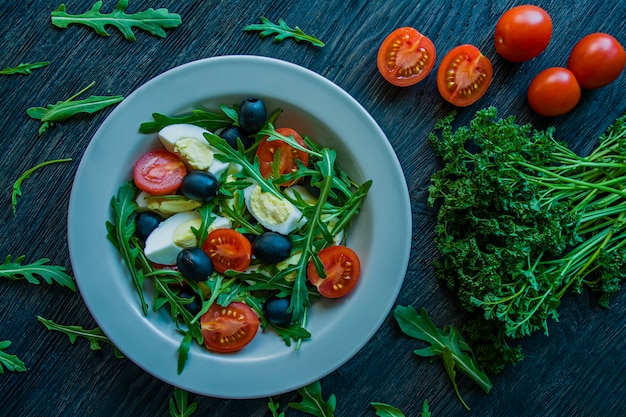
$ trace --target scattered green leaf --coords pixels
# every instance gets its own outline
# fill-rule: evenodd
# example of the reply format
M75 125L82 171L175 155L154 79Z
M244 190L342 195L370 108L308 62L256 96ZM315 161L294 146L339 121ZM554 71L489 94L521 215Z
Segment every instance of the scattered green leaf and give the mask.
M305 387L298 389L298 392L302 398L300 402L292 402L287 405L291 408L318 417L334 417L334 414L336 406L336 398L334 394L329 397L328 401L324 401L320 382L316 381Z
M3 264L0 264L0 277L7 278L13 280L20 280L24 279L33 284L40 284L39 278L43 279L46 283L51 284L55 282L76 292L76 286L72 277L66 273L64 267L53 265L47 265L50 259L44 258L30 264L23 264L24 256L19 256L13 261L11 255L7 255Z
M285 417L285 413L283 412L279 412L280 405L278 402L274 402L274 400L270 397L268 400L268 408L271 412L272 413L272 417Z
M37 316L38 321L42 323L48 330L54 331L58 331L67 335L71 343L74 344L78 337L84 338L89 341L91 350L101 350L101 343L107 343L112 345L117 358L123 358L124 356L103 332L99 327L89 330L83 328L79 326L58 324L52 321L39 316Z
M79 100L75 99L93 86L96 82L92 82L88 86L65 101L59 101L54 104L50 104L45 107L32 107L27 109L27 114L34 119L41 120L42 124L38 132L40 136L51 126L55 123L64 121L71 117L81 113L92 114L114 104L121 102L124 96L91 96L85 99Z
M17 198L22 195L21 186L22 182L29 178L33 172L42 167L48 165L56 163L70 162L72 160L69 158L65 159L60 159L45 161L34 166L23 173L14 183L12 189L12 196L11 194L13 216L17 215L16 214Z
M274 42L280 42L287 38L293 38L296 42L305 41L309 42L315 46L324 47L326 44L314 36L305 34L298 26L294 28L289 27L283 19L279 17L278 24L275 24L265 17L261 17L261 24L252 24L245 27L243 31L260 31L259 36L264 37L274 35Z
M0 70L0 75L10 75L15 74L28 75L32 74L32 70L41 68L49 65L49 61L41 61L43 62L29 63L21 63L15 67L8 67Z
M97 1L88 12L80 14L74 15L66 13L66 8L64 4L59 5L58 8L51 13L52 24L62 29L66 28L71 24L80 24L88 26L95 30L97 34L107 37L111 35L106 31L106 26L114 26L122 33L127 40L135 42L136 38L132 28L135 27L162 38L166 37L165 28L174 28L180 25L182 21L179 15L174 13L170 13L167 9L163 8L156 9L150 8L144 11L131 14L126 13L129 1L127 0L118 0L118 1L113 11L107 14L101 12L102 1Z
M371 406L376 410L376 415L380 417L405 417L405 415L402 411L397 408L385 403L377 402L370 402Z
M428 315L425 309L421 309L419 313L411 306L398 306L394 309L393 314L403 332L407 335L428 344L425 348L414 350L415 354L424 357L443 359L446 372L450 378L459 399L463 404L467 408L456 386L456 368L475 382L487 394L493 386L488 377L476 364L472 357L471 349L457 329L450 325L446 325L443 329L437 328Z
M27 367L25 366L24 362L17 357L17 355L10 354L4 351L11 345L11 342L7 340L8 341L0 341L0 374L4 374L4 367L9 371L18 372L23 372L27 371Z
M197 410L198 406L197 401L190 404L188 402L188 392L177 387L175 387L173 397L169 401L169 408L171 417L190 417Z

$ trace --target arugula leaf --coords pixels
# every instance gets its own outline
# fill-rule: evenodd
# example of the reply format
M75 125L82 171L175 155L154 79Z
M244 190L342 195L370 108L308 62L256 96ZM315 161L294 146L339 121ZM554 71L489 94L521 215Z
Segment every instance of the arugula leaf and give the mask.
M233 120L226 115L199 109L194 109L188 114L177 116L169 116L158 113L152 113L154 121L144 122L140 125L139 132L144 134L155 133L167 126L175 124L192 124L203 128L210 131L214 131L218 129L230 126Z
M178 26L182 23L180 16L174 13L170 13L167 9L163 8L157 9L150 8L145 11L132 14L128 14L125 12L128 6L129 0L118 0L113 12L106 14L101 13L102 1L97 1L90 10L84 13L76 15L68 14L64 4L59 5L51 14L52 24L63 29L72 24L81 24L91 27L98 34L106 37L110 36L105 27L109 25L116 27L124 36L127 40L132 41L136 40L133 30L134 26L164 39L166 36L165 28L174 28Z
M279 402L274 402L271 396L268 400L268 408L271 412L272 413L272 417L285 417L285 413L283 412L278 413L280 406Z
M42 62L30 63L21 63L15 67L8 67L0 70L0 75L10 75L15 74L28 75L32 74L32 70L41 68L49 65L49 61L40 61Z
M124 356L118 349L102 331L99 327L89 330L83 328L79 326L67 325L61 325L37 315L38 321L42 323L48 330L58 331L68 336L71 343L74 344L78 337L84 338L89 341L91 350L101 350L101 343L107 343L112 345L117 358L124 358Z
M379 402L371 402L370 404L376 411L376 415L380 417L405 417L404 413L400 410L388 404Z
M188 402L188 392L177 387L175 387L173 397L169 401L169 405L170 415L173 417L189 417L196 411L198 406L197 401L190 404Z
M329 397L328 401L324 401L322 394L321 385L319 381L317 381L297 390L302 398L300 402L291 402L287 405L296 410L318 417L334 417L334 414L336 406L336 398L334 394Z
M415 354L424 357L438 357L443 359L445 369L453 385L459 399L467 409L467 406L460 395L455 382L456 373L455 367L470 378L484 391L488 394L493 385L484 372L478 368L471 355L471 349L457 329L450 325L446 325L443 329L437 328L428 315L425 309L421 309L419 313L411 306L399 306L394 309L393 314L401 329L406 335L427 343L429 346L414 351Z
M0 374L4 374L4 367L9 371L19 372L23 372L27 371L27 368L22 360L19 359L17 355L10 354L4 351L11 345L11 342L7 340L8 341L0 341Z
M261 17L261 24L252 24L245 27L243 31L260 31L259 35L263 38L267 36L274 35L274 42L278 43L287 38L292 38L297 42L304 41L309 42L315 46L322 47L326 46L323 42L314 36L305 34L298 26L294 28L289 27L283 19L279 17L278 24L275 24L265 17Z
M121 102L124 96L91 96L85 99L80 100L76 100L76 98L94 85L95 81L65 101L59 101L54 104L49 104L45 107L32 107L27 109L27 114L32 118L43 121L38 133L41 135L51 126L55 123L64 121L71 117L81 113L92 114L114 104Z
M13 261L11 255L7 255L3 264L0 264L0 277L16 280L26 279L29 283L36 284L40 284L39 277L49 284L55 282L76 292L76 286L72 277L65 272L65 268L61 266L51 265L46 265L50 260L46 258L40 259L30 264L23 264L24 256L19 256Z
M143 314L147 316L148 310L148 305L145 299L143 288L144 275L142 270L138 266L139 258L142 251L136 239L133 235L136 227L134 219L134 215L137 205L134 199L137 191L136 187L131 180L121 186L116 196L111 199L111 206L113 214L113 222L106 221L107 237L118 249L131 274L132 280L139 297Z
M69 162L71 161L71 157L66 159L59 159L46 161L38 164L24 172L13 184L11 197L12 203L12 209L14 217L16 214L17 198L22 195L21 188L22 182L29 178L33 172L42 167L48 165L56 163Z

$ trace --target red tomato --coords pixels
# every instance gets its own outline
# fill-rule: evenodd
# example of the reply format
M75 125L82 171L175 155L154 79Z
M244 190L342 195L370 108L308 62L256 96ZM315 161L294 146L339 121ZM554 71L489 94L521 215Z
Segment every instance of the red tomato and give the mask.
M310 261L307 268L307 275L308 279L318 290L321 295L328 298L338 298L350 293L359 280L360 274L360 261L358 255L351 249L341 245L327 247L320 251L318 255L321 261L324 266L325 278L320 277L317 272L312 260Z
M573 48L569 57L567 67L575 76L581 87L587 89L593 89L605 86L618 78L626 64L626 54L623 47L615 38L610 35L602 33L593 33L582 38Z
M135 164L133 171L134 181L138 188L143 191L153 195L161 195L170 194L176 191L181 184L183 178L186 174L186 168L183 162L176 154L163 150L155 150L147 153L138 159Z
M473 45L465 44L453 48L443 59L438 69L437 82L438 89L443 98L452 104L461 107L467 106L472 104L482 97L491 83L493 75L493 69L490 60L486 57Z
M249 266L252 256L252 250L250 242L244 235L232 229L216 229L209 233L203 245L202 249L211 259L214 265L214 269L222 274L227 270L243 271Z
M520 62L529 60L537 56L546 49L550 41L552 33L552 20L546 11L538 6L530 5L522 5L511 8L501 16L496 25L494 38L496 51L505 59L514 62Z
M259 325L259 319L253 309L243 302L232 302L227 307L223 307L216 303L211 306L207 312L202 315L200 320L204 343L207 349L215 352L224 353L234 352L240 350L252 341L258 331Z
M431 71L434 65L436 56L436 50L434 45L430 39L411 27L403 27L395 30L385 38L379 49L377 59L377 66L382 76L390 83L401 87L413 85L425 78L427 74Z
M295 160L300 160L304 165L308 164L309 157L308 153L297 149L285 142L280 140L275 140L269 141L265 137L258 146L256 153L259 161L259 168L261 175L265 178L270 178L272 175L272 165L274 161L276 152L279 152L280 157L279 161L278 172L282 175L294 172L299 168ZM301 136L293 129L289 128L279 128L275 130L285 137L293 136L297 143L306 148L305 143ZM292 185L292 182L289 182L281 185Z
M556 116L564 114L573 109L579 101L581 96L581 89L573 73L566 68L556 67L552 67L541 72L532 80L527 93L529 103L532 109L537 113L543 116Z

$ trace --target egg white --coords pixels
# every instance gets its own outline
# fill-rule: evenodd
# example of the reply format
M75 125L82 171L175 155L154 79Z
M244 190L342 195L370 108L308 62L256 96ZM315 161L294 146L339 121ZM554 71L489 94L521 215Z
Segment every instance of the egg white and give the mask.
M246 206L248 210L257 221L265 228L272 231L286 235L305 224L307 220L298 208L285 198L279 198L269 193L262 191L260 185L253 183L252 185L244 189L244 197Z

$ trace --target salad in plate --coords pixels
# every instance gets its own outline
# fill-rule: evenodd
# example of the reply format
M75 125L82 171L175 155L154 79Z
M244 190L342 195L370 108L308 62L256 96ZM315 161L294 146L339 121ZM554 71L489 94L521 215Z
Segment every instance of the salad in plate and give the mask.
M143 313L167 309L183 339L179 349L178 372L183 370L191 344L195 342L212 352L231 353L243 349L259 331L273 330L289 347L294 341L297 348L301 342L312 337L306 328L308 310L317 297L339 298L351 293L361 276L359 255L348 246L348 230L371 186L371 180L359 185L335 164L336 151L319 145L310 138L289 127L273 127L281 109L268 114L262 99L253 97L231 107L221 105L219 113L198 109L181 116L153 115L154 120L140 125L141 133L156 133L162 148L150 151L139 157L132 168L133 179L122 185L111 201L112 219L106 225L109 238L128 267ZM145 289L146 282L152 282L152 302L148 304Z

